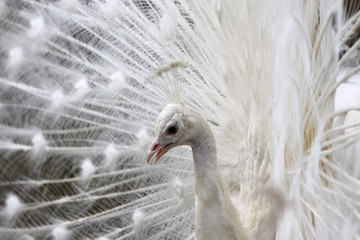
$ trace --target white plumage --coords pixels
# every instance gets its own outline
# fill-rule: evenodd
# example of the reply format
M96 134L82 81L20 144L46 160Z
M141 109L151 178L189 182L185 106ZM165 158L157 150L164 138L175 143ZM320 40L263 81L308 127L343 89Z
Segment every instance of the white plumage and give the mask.
M100 0L60 1L10 0L0 4L0 239L195 239L225 239L233 236L257 239L360 239L360 128L358 87L359 83L359 41L353 40L360 27L360 13L356 12L349 18L345 17L342 2L325 0L307 1L201 1ZM196 141L215 143L191 154L196 145L193 140L185 142L193 148L182 146L169 151L153 167L145 162L153 139L157 138L176 121L183 110L207 127ZM203 158L211 158L214 168L196 162ZM167 118L177 105L178 115ZM198 127L185 133L197 134Z
M195 235L196 239L206 239L210 240L214 239L249 239L249 233L243 228L238 211L231 201L228 190L221 175L217 160L217 155L215 139L210 128L204 119L198 114L180 104L169 104L161 113L158 121L156 134L148 156L148 162L155 155L153 162L154 165L166 152L175 147L185 145L189 145L192 149L194 163L195 181Z

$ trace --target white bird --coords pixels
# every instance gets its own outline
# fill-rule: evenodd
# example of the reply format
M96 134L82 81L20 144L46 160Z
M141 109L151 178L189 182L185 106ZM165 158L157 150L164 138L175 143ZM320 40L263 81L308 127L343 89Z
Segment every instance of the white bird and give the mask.
M99 239L302 239L360 239L360 104L358 93L360 74L359 53L360 41L355 38L360 26L360 11L355 11L348 17L341 1L329 0L301 1L244 1L218 0L205 1L109 0L50 1L40 0L7 0L0 3L0 239ZM153 159L154 166L149 166L145 160Z
M217 161L216 145L214 137L210 128L204 119L197 113L186 108L180 104L171 104L166 107L160 115L157 126L156 137L152 145L151 150L148 156L148 161L155 155L154 164L168 151L176 146L187 145L191 146L194 160L195 180L195 204L196 208L195 233L196 239L248 239L248 235L245 231L241 222L236 208L231 201L228 190L222 178Z

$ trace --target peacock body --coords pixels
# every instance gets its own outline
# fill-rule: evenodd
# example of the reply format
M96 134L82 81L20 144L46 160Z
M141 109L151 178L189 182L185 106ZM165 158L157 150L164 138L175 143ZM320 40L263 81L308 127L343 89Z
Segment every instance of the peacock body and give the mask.
M223 180L242 223L253 239L360 239L360 144L359 55L360 41L353 40L360 25L360 11L350 17L345 14L342 2L329 0L303 1L219 1L83 0L76 1L62 0L8 0L0 3L0 239L100 239L195 239L195 229L207 223L195 224L195 176L191 148L183 146L172 149L154 166L147 165L146 160L156 129L158 115L168 103L181 103L205 119L216 141L217 163ZM216 209L207 216L218 217Z

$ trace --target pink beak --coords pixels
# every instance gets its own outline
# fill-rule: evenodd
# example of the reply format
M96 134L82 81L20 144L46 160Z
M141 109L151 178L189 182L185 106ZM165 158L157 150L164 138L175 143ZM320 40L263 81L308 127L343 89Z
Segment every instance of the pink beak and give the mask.
M153 160L152 165L156 164L156 163L167 151L171 149L171 147L168 147L174 143L172 143L165 145L160 145L154 138L154 140L151 147L147 157L147 162L148 164L155 154L154 162Z

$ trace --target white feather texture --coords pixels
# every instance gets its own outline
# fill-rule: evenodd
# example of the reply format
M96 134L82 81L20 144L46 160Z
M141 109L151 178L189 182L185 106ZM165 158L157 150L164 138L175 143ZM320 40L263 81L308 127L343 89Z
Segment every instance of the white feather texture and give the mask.
M179 147L171 150L154 166L149 166L146 161L159 113L170 102L181 103L201 114L210 126L216 140L218 165L233 202L239 210L241 221L254 239L360 239L360 74L360 41L355 38L360 26L360 11L346 17L342 2L333 0L293 1L245 0L241 1L133 0L5 0L0 5L0 212L0 239L195 239L195 210L194 167L190 147Z

